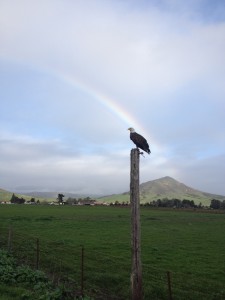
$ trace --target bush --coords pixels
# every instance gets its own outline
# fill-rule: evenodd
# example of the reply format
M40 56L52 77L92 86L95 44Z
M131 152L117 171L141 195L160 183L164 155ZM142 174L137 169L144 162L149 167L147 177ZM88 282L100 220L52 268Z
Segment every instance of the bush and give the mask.
M44 272L38 270L34 270L29 267L24 265L18 267L15 260L10 254L3 250L0 250L0 281L8 285L19 286L26 288L26 292L22 295L21 294L22 299L28 299L51 300L57 300L62 299L63 289L58 288L56 289L46 276Z

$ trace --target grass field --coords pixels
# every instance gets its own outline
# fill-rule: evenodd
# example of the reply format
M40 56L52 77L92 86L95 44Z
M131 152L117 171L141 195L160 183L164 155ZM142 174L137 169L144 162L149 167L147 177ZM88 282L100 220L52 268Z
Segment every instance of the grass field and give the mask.
M80 285L81 244L84 246L84 286L85 294L91 295L97 299L129 299L130 295L131 246L130 235L130 209L121 207L35 206L21 205L0 205L0 247L7 247L9 225L12 229L12 251L24 262L28 262L34 266L36 262L36 237L40 242L40 268L48 271L54 279L62 280L65 276L79 291ZM144 294L144 299L168 299L168 294L166 272L170 271L172 275L172 287L173 299L216 299L225 299L225 214L218 214L207 212L197 212L169 210L157 210L141 208L142 257Z

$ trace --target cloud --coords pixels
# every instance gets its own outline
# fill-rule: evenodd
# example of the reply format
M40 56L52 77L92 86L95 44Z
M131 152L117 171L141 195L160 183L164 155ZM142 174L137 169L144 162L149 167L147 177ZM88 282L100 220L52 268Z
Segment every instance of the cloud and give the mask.
M219 177L223 174L222 167L219 163L224 155L224 118L225 42L222 38L225 34L225 17L222 3L214 1L179 1L175 0L155 1L53 1L6 1L2 0L0 4L0 83L0 97L5 100L1 103L0 126L6 130L2 137L1 158L4 168L3 182L5 186L22 185L26 182L47 187L61 186L71 190L75 188L108 192L127 190L129 167L129 150L131 146L126 128L131 125L117 113L102 104L106 98L120 106L143 131L150 144L152 155L143 161L142 172L142 180L148 180L167 175L193 183L193 172L204 178L206 169ZM222 183L211 179L212 185L205 181L205 187L225 193ZM196 178L197 186L204 188L204 181ZM103 97L100 102L97 97Z
M1 52L3 56L32 64L39 68L49 69L55 72L77 77L90 84L102 87L111 92L115 89L121 91L122 95L131 91L129 95L143 93L156 92L162 88L166 93L174 90L188 81L197 79L210 73L224 70L224 61L220 61L224 50L224 42L221 38L225 31L225 25L220 23L206 24L188 18L189 14L183 13L174 17L172 11L162 12L156 6L144 12L131 10L127 4L123 5L101 2L103 1L85 2L77 1L73 3L56 1L37 2L23 1L12 6L9 1L3 8L1 17L3 30L1 37L3 46ZM177 2L169 2L173 6L178 6Z
M119 169L128 171L128 166L124 167L124 154L120 155L112 153L106 156L100 153L87 154L79 152L75 152L74 149L67 149L62 142L53 140L49 141L41 140L35 140L27 136L8 137L7 138L1 137L1 144L0 152L1 162L1 169L0 176L2 185L7 187L9 178L11 175L10 186L18 187L26 182L26 186L42 186L42 189L65 189L76 192L103 193L103 192L114 188L115 182L120 186L119 179L115 177ZM125 172L120 171L120 179ZM99 184L99 187L96 187L96 180Z
M182 165L178 165L180 171L179 176L183 182L192 187L200 190L205 192L217 194L224 195L223 183L225 174L225 171L220 166L225 164L225 157L223 153L222 155L218 155L210 156L189 161Z

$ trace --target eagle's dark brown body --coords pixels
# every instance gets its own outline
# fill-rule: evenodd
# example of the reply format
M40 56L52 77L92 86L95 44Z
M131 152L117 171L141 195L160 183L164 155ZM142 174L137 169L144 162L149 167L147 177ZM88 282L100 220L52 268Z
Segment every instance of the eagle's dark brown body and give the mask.
M130 132L130 138L134 143L136 146L149 154L151 153L147 140L142 136L139 134L135 132L133 128L129 128Z

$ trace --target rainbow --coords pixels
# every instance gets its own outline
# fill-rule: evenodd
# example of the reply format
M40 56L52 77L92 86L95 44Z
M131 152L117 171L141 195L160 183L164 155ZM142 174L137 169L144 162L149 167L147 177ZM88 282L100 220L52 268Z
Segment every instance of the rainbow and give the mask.
M107 95L97 90L97 89L85 84L76 78L70 77L64 74L57 74L60 79L64 81L64 82L73 86L83 91L94 99L102 105L109 111L123 122L127 128L129 127L133 127L142 134L146 136L147 138L148 134L147 131L142 127L140 123L136 120L132 114L127 111L124 107L115 100L111 98Z

